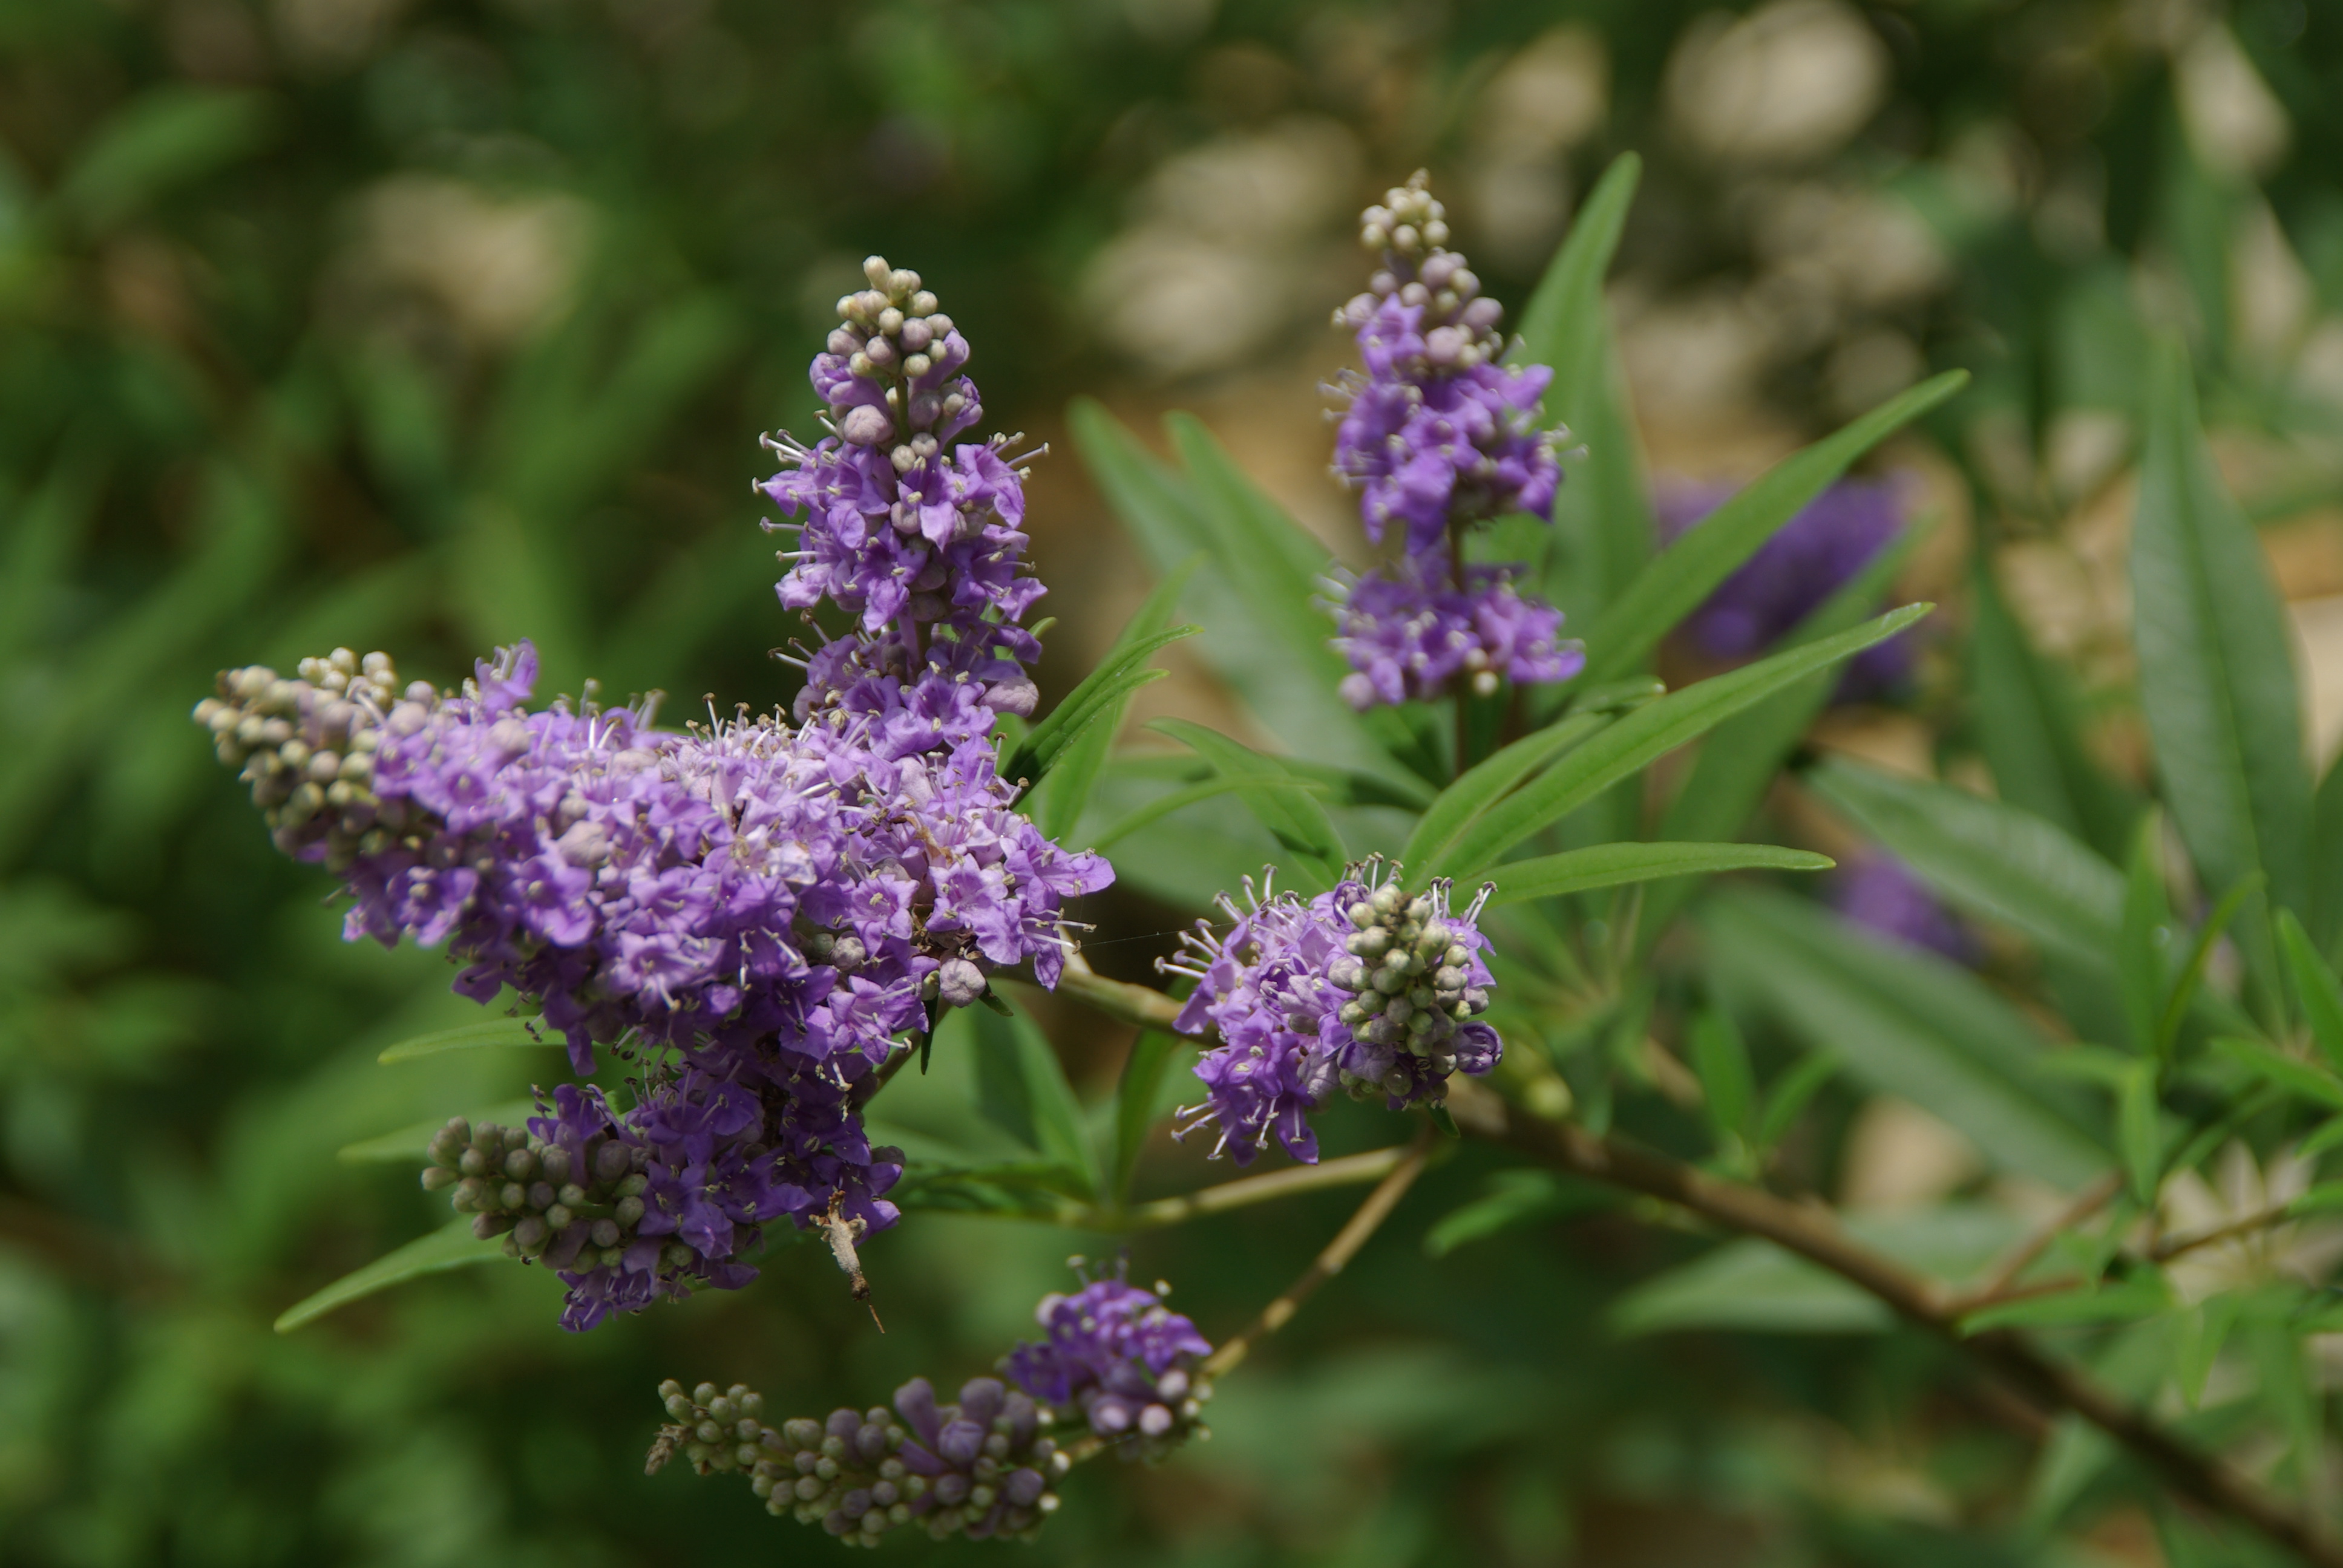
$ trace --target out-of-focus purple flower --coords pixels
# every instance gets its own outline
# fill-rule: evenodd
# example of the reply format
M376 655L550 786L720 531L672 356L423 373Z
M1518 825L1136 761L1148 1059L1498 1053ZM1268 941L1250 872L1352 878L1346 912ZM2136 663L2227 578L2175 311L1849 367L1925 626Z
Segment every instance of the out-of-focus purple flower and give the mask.
M1355 708L1437 698L1461 674L1478 695L1493 694L1501 678L1522 684L1567 680L1584 668L1584 653L1577 645L1559 641L1563 612L1515 591L1510 568L1467 566L1462 588L1424 575L1443 568L1409 558L1387 573L1379 568L1360 578L1338 608L1339 634L1332 641L1356 671L1342 682L1342 694Z
M963 685L973 710L989 726L990 710L1030 713L1035 690L1022 666L1039 657L1039 644L1018 622L1045 589L1024 570L1022 471L1008 452L1019 437L947 445L982 415L975 384L962 373L970 348L917 276L874 256L864 263L870 286L839 301L840 326L809 370L830 434L809 447L785 433L766 442L787 466L761 488L791 518L799 538L777 592L785 607L808 610L826 597L854 618L856 631L813 652L797 716L832 703L862 713L885 704L885 690Z
M1893 481L1844 480L1828 487L1778 531L1715 590L1683 624L1700 651L1717 659L1741 659L1759 654L1855 578L1905 527L1904 487ZM1851 659L1835 695L1839 701L1863 701L1891 694L1909 678L1914 650L1907 633L1866 649ZM1673 542L1702 523L1730 493L1708 487L1664 487L1656 508L1663 540Z
M709 1383L688 1392L672 1379L659 1390L671 1424L663 1428L648 1466L654 1471L679 1450L699 1473L745 1473L769 1513L820 1524L850 1544L874 1544L895 1528L915 1524L939 1541L953 1533L1031 1540L1060 1503L1050 1484L1071 1468L1070 1459L1046 1432L1046 1417L1031 1398L989 1377L965 1382L956 1403L940 1403L929 1380L915 1377L896 1391L892 1407L838 1408L824 1421L800 1416L774 1428L763 1423L763 1396L740 1384L720 1393Z
M1392 1110L1443 1100L1452 1073L1485 1074L1503 1055L1495 1030L1478 1020L1493 981L1480 954L1486 942L1475 927L1482 902L1453 911L1445 881L1411 898L1398 884L1398 869L1373 860L1310 901L1246 886L1247 909L1223 894L1220 901L1232 924L1222 934L1205 922L1187 937L1183 963L1159 966L1198 982L1175 1024L1182 1032L1219 1034L1194 1070L1208 1091L1182 1133L1211 1122L1220 1129L1215 1149L1245 1164L1274 1137L1295 1160L1314 1163L1318 1148L1308 1119L1339 1086L1358 1098L1380 1091Z
M1019 1345L1003 1363L1008 1375L1028 1393L1068 1414L1078 1414L1096 1434L1117 1443L1128 1457L1152 1457L1190 1433L1211 1391L1195 1383L1196 1365L1212 1351L1190 1319L1165 1307L1158 1292L1130 1285L1119 1266L1069 1295L1052 1293L1042 1300L1035 1314L1047 1338Z
M1832 902L1843 917L1860 929L1897 942L1931 950L1962 964L1973 963L1978 956L1974 938L1901 860L1886 854L1868 854L1843 867L1834 877Z
M1553 377L1549 367L1503 365L1502 307L1483 295L1463 256L1447 249L1444 216L1422 172L1362 215L1362 242L1381 259L1368 289L1336 312L1335 323L1354 332L1366 373L1348 372L1337 389L1350 397L1335 442L1333 471L1361 493L1361 518L1370 539L1380 544L1396 524L1403 534L1401 564L1362 576L1336 608L1343 627L1335 642L1359 673L1344 681L1343 695L1357 707L1437 698L1461 675L1484 696L1503 678L1518 684L1567 680L1584 660L1557 643L1561 612L1518 594L1510 585L1523 568L1464 568L1458 539L1472 526L1515 511L1550 518L1561 476L1554 433L1540 427L1539 404Z

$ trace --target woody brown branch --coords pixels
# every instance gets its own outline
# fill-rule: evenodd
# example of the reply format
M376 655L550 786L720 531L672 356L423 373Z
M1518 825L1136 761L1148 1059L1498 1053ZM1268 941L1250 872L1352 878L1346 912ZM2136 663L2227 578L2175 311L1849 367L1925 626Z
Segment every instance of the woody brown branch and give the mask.
M2301 1512L2220 1462L2188 1447L2075 1369L2049 1359L2007 1330L1962 1336L1956 1304L1936 1283L1853 1241L1829 1215L1743 1183L1725 1180L1623 1140L1530 1115L1489 1090L1462 1079L1453 1081L1447 1104L1461 1131L1566 1171L1669 1202L1725 1228L1768 1240L1864 1289L1913 1325L1948 1342L2042 1409L2072 1412L2117 1440L2179 1492L2258 1531L2319 1568L2343 1568L2343 1545ZM1144 1028L1171 1030L1180 1004L1147 988L1101 978L1078 960L1069 965L1059 990L1102 1012Z

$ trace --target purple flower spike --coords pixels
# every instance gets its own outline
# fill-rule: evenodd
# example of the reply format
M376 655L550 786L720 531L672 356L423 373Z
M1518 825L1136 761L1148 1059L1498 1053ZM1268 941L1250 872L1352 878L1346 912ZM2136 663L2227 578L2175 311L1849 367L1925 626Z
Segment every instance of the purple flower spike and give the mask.
M1380 1091L1393 1111L1443 1100L1452 1073L1485 1074L1503 1055L1495 1030L1479 1020L1493 982L1481 956L1485 941L1475 927L1482 901L1455 912L1444 881L1411 898L1380 860L1355 867L1343 882L1307 901L1246 886L1247 909L1223 895L1220 904L1232 923L1224 934L1204 922L1187 937L1186 963L1159 966L1193 978L1198 985L1175 1023L1182 1032L1219 1034L1195 1069L1208 1091L1181 1134L1211 1122L1220 1129L1215 1149L1245 1165L1274 1138L1297 1161L1315 1162L1318 1147L1307 1119L1339 1086L1359 1099Z
M775 1428L763 1424L763 1398L741 1384L720 1393L709 1383L689 1392L672 1380L659 1389L671 1425L663 1427L649 1465L654 1471L679 1450L699 1473L746 1473L770 1513L816 1523L851 1544L872 1545L896 1528L917 1525L937 1541L960 1532L978 1540L997 1535L1030 1541L1060 1503L1049 1483L1067 1473L1071 1460L1048 1435L1034 1400L988 1377L970 1381L955 1404L940 1404L929 1381L919 1377L898 1389L893 1408L837 1409L824 1422L800 1416Z
M1511 584L1524 568L1465 568L1458 552L1464 529L1511 512L1550 519L1561 476L1554 447L1559 433L1542 429L1539 404L1553 377L1547 367L1505 367L1499 305L1483 295L1463 255L1444 249L1448 226L1422 172L1362 216L1362 241L1382 261L1369 288L1336 313L1336 324L1355 333L1366 374L1348 373L1338 389L1351 398L1335 442L1334 473L1361 492L1361 518L1369 539L1380 544L1398 527L1403 553L1396 568L1365 573L1336 607L1342 632L1333 641L1358 672L1343 681L1343 696L1358 708L1445 696L1460 676L1485 696L1503 678L1521 684L1567 681L1584 667L1584 656L1558 642L1561 612L1519 594Z
M821 707L890 716L898 710L890 691L928 710L887 729L890 746L930 750L988 731L993 711L1031 712L1036 689L1022 667L1039 657L1039 643L1017 623L1044 590L1024 569L1022 470L1009 452L1020 437L947 446L982 415L975 384L960 371L971 355L966 341L915 274L872 256L864 263L870 287L840 299L840 322L809 371L832 434L809 447L786 434L767 440L787 467L761 487L795 521L799 541L777 591L785 607L807 610L827 597L855 618L856 632L812 652L799 719Z
M1361 711L1380 703L1433 699L1462 675L1476 695L1493 695L1502 678L1518 684L1559 682L1574 678L1585 664L1583 648L1559 640L1562 612L1514 590L1509 568L1467 567L1463 588L1448 587L1443 579L1426 580L1415 558L1409 558L1389 575L1378 570L1360 578L1338 609L1340 631L1332 642L1357 671L1341 684L1343 698Z
M1684 623L1685 632L1703 653L1715 659L1742 659L1760 654L1857 575L1906 527L1906 487L1895 481L1843 480L1828 487L1778 531L1715 590ZM1906 633L1866 649L1851 659L1835 696L1839 702L1864 701L1891 694L1909 681L1915 648ZM1658 508L1661 536L1670 543L1693 530L1726 498L1728 492L1712 487L1678 487L1662 490Z
M1120 1263L1112 1272L1085 1279L1083 1288L1071 1296L1052 1293L1041 1301L1035 1314L1047 1338L1020 1345L1002 1363L1010 1377L1029 1394L1069 1415L1079 1415L1097 1435L1113 1440L1124 1458L1155 1458L1193 1432L1212 1390L1197 1381L1198 1365L1212 1350L1188 1318L1162 1305L1161 1292L1130 1285Z

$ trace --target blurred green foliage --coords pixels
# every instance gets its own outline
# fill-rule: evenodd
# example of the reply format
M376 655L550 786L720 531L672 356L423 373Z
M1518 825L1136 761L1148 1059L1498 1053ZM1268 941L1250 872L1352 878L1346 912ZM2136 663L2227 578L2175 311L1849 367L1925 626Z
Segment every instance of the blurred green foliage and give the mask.
M2131 410L2144 370L2143 297L2193 336L2217 418L2268 433L2331 435L2336 417L2239 318L2239 226L2272 213L2321 312L2343 310L2343 26L2304 0L2243 0L2230 20L2288 136L2237 166L2209 166L2174 105L2179 7L2071 0L1921 0L1855 13L1889 69L1885 98L1832 145L1754 166L1714 154L1663 112L1669 60L1706 21L1684 0L1502 5L888 3L819 7L688 1L13 0L0 6L0 1555L35 1565L707 1562L727 1553L835 1550L767 1517L744 1490L639 1474L660 1376L748 1378L789 1411L869 1401L915 1372L948 1380L986 1369L1083 1239L1003 1221L930 1214L870 1248L883 1340L812 1252L778 1253L759 1286L565 1337L537 1271L475 1270L369 1302L289 1339L268 1331L286 1304L438 1221L404 1167L337 1162L343 1145L525 1093L528 1064L487 1051L377 1068L382 1043L468 1017L436 954L346 949L315 875L280 862L185 715L216 667L377 645L444 680L495 640L536 638L552 686L779 699L781 620L754 500L758 431L809 417L802 366L867 251L920 267L975 342L994 427L1054 428L1069 395L1132 386L1085 276L1166 160L1306 113L1345 129L1363 195L1419 162L1463 172L1498 155L1485 90L1507 58L1573 24L1606 51L1608 109L1538 166L1564 197L1620 147L1648 156L1622 268L1648 295L1796 279L1753 217L1812 187L1892 193L1925 219L1946 256L1941 286L1775 336L1751 393L1795 426L1829 421L1854 343L1896 341L1980 385L1933 427L1996 530L2045 530L2073 498L2056 459L2077 413ZM2022 1506L2029 1452L1977 1414L1981 1396L1939 1347L1899 1336L1615 1338L1666 1318L1668 1298L1622 1291L1696 1249L1555 1184L1485 1186L1486 1155L1465 1150L1213 1409L1217 1439L1160 1473L1081 1476L1035 1557L1051 1562L2085 1563L2142 1549L2117 1535L2087 1549L2035 1533ZM1340 1220L1335 1193L1141 1239L1135 1262L1215 1336L1248 1315ZM1126 893L1104 913L1101 967L1136 973L1181 910ZM2278 512L2332 490L2334 468L2299 445L2250 502ZM1825 1189L1853 1094L1834 1084L1809 1111L1803 1180ZM1097 586L1051 566L1097 509L1073 497L1036 531L1060 608ZM1120 1046L1077 1015L1045 1012L1068 1059L1103 1070ZM1252 344L1335 357L1302 310ZM1628 1111L1662 1137L1694 1119L1648 1092ZM1365 1114L1332 1119L1336 1153L1392 1135ZM1812 301L1788 286L1734 296L1787 322ZM1159 1148L1144 1181L1192 1185L1203 1167ZM1543 259L1487 266L1518 301ZM1928 717L1958 738L1964 709L1948 697Z

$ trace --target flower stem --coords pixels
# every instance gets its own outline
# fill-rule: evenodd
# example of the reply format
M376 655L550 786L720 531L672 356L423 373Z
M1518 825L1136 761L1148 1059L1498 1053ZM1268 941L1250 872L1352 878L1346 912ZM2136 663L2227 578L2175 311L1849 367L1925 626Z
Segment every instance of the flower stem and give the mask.
M1254 1344L1282 1328L1318 1288L1340 1272L1385 1220L1422 1171L1432 1147L1433 1128L1428 1121L1393 1166L1324 1250L1283 1293L1271 1302L1250 1325L1225 1342L1202 1365L1200 1375L1208 1380L1217 1379L1242 1362Z
M1447 1106L1465 1135L1514 1149L1540 1162L1675 1205L1722 1227L1766 1240L1858 1285L1914 1325L1950 1342L2039 1408L2070 1411L2111 1436L2186 1495L2258 1531L2318 1568L2343 1568L2343 1546L2319 1523L2228 1465L2186 1444L2072 1366L2045 1356L2013 1332L1962 1332L1963 1303L1935 1282L1854 1241L1830 1216L1748 1184L1726 1180L1614 1137L1532 1115L1489 1090L1461 1077L1452 1081ZM1252 1327L1222 1348L1209 1370L1221 1372L1241 1361L1252 1342L1284 1322L1308 1293L1347 1261L1422 1167L1413 1149L1410 1159L1391 1172L1320 1261ZM1071 964L1060 990L1113 1017L1149 1027L1169 1028L1180 1004L1147 988L1113 980Z

